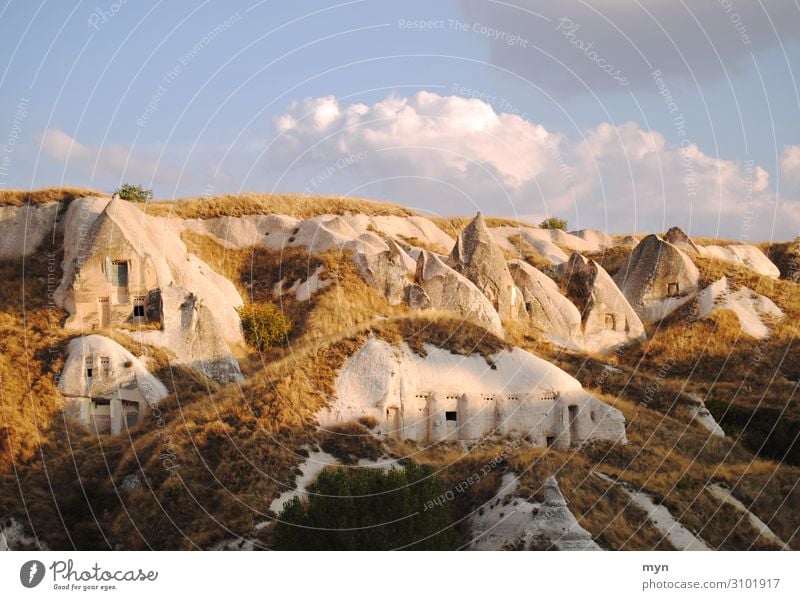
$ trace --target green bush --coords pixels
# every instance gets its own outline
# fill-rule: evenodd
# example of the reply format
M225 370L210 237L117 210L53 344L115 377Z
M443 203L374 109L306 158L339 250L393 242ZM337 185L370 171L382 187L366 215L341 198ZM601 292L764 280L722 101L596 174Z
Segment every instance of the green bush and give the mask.
M285 343L293 324L283 312L274 304L268 302L264 303L247 305L236 309L240 317L245 340L249 345L259 350Z
M114 194L119 196L121 199L134 202L145 202L153 198L153 194L152 190L143 188L144 186L125 183L115 190Z
M567 227L567 221L554 216L552 216L542 221L539 226L544 229L558 229L566 231Z
M429 466L420 466L410 462L402 468L393 468L388 471L361 468L349 469L340 467L323 471L310 489L307 502L296 497L286 503L279 516L275 531L275 548L282 550L381 550L400 549L423 550L444 550L458 548L459 538L453 527L450 503L446 500L442 484Z

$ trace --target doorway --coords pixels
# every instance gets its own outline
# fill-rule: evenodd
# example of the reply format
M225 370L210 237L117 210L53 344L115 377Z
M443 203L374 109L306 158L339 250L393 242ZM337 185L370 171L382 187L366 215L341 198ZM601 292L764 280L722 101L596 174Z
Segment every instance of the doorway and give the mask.
M578 405L572 405L568 407L569 428L571 444L575 444L578 440Z
M111 308L110 304L109 297L102 297L98 299L99 324L100 328L108 327L111 323Z

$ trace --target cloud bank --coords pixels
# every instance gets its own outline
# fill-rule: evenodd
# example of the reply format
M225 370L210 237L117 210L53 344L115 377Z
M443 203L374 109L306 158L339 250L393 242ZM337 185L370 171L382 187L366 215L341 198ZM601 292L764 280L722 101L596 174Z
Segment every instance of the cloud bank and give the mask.
M408 98L392 95L371 105L359 103L343 105L333 96L310 98L294 104L274 121L276 136L269 148L272 166L280 166L282 179L301 173L329 173L327 184L344 175L352 188L341 190L392 199L433 213L466 214L480 208L488 213L514 215L535 219L554 213L567 218L572 226L600 228L616 232L659 231L676 223L695 234L720 235L735 239L768 239L774 236L793 237L800 229L796 204L776 197L766 170L751 162L738 162L709 156L694 144L671 146L659 132L645 130L632 121L616 126L604 122L570 137L514 115L499 112L481 100L421 92ZM800 160L800 149L786 149L784 163ZM319 192L331 191L321 184Z

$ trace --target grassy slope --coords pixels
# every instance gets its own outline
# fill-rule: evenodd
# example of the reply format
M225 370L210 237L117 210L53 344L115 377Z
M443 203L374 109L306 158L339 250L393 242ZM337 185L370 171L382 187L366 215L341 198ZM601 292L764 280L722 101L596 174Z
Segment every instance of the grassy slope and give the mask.
M57 202L68 203L75 199L87 196L102 196L104 195L88 188L54 187L52 188L44 188L30 191L24 190L0 190L0 206L10 206L39 205Z
M297 322L290 347L242 357L248 380L242 388L219 388L169 365L165 356L152 349L158 374L171 390L160 411L128 436L96 438L62 419L52 378L60 371L63 345L72 334L59 328L64 314L47 306L47 253L26 260L24 280L20 261L1 264L4 284L0 289L2 408L0 511L31 519L37 535L53 547L195 548L250 531L266 515L271 500L292 483L305 446L330 443L313 428L313 415L330 397L336 369L370 332L394 341L407 340L420 351L423 340L464 353L477 351L488 355L505 344L471 325L436 314L404 315L401 308L389 306L361 282L346 256L335 253L311 258L302 252L281 256L263 250L224 252L202 236L186 240L192 249L256 299L265 298L276 280L308 274L320 261L337 284L324 289L306 306L285 297L282 304ZM618 489L589 474L594 470L616 476L664 501L673 514L712 545L727 548L767 547L747 523L703 491L707 481L726 481L747 504L782 537L800 549L796 514L800 507L799 468L757 458L745 444L709 438L699 426L687 426L677 398L690 389L751 407L787 405L795 415L796 403L787 386L798 362L778 359L794 340L798 309L795 288L721 264L698 262L707 280L715 279L721 272L775 299L791 316L763 348L764 358L733 397L729 388L742 378L742 367L753 357L753 342L738 336L728 314L685 326L677 317L653 331L650 341L605 360L563 353L532 332L513 329L511 339L556 362L626 414L629 445L597 444L566 453L519 447L457 500L458 527L465 531L465 519L493 494L503 468L521 474L521 494L540 499L543 478L555 472L573 511L606 548L669 548L668 544ZM436 466L447 485L455 485L479 470L507 447L508 441L495 439L465 453L461 446L445 444L429 448L398 442L379 448ZM126 475L138 473L143 488L130 493L119 488ZM362 453L374 456L376 445L364 442ZM269 545L269 528L263 530L257 543ZM622 373L610 373L602 367L614 361ZM121 333L114 336L128 347L133 343Z

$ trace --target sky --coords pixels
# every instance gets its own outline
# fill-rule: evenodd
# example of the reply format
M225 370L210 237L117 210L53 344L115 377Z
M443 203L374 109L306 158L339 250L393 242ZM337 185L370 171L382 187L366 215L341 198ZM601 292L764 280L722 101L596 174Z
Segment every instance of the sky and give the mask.
M0 5L0 189L74 185L110 192L125 181L151 187L159 199L249 191L347 195L394 201L429 215L501 214L535 222L551 214L568 220L570 229L593 228L621 234L662 231L676 224L692 235L716 236L744 242L790 239L800 234L800 6L792 0L455 0L388 2L384 0L211 2L95 0L88 2L13 0Z

